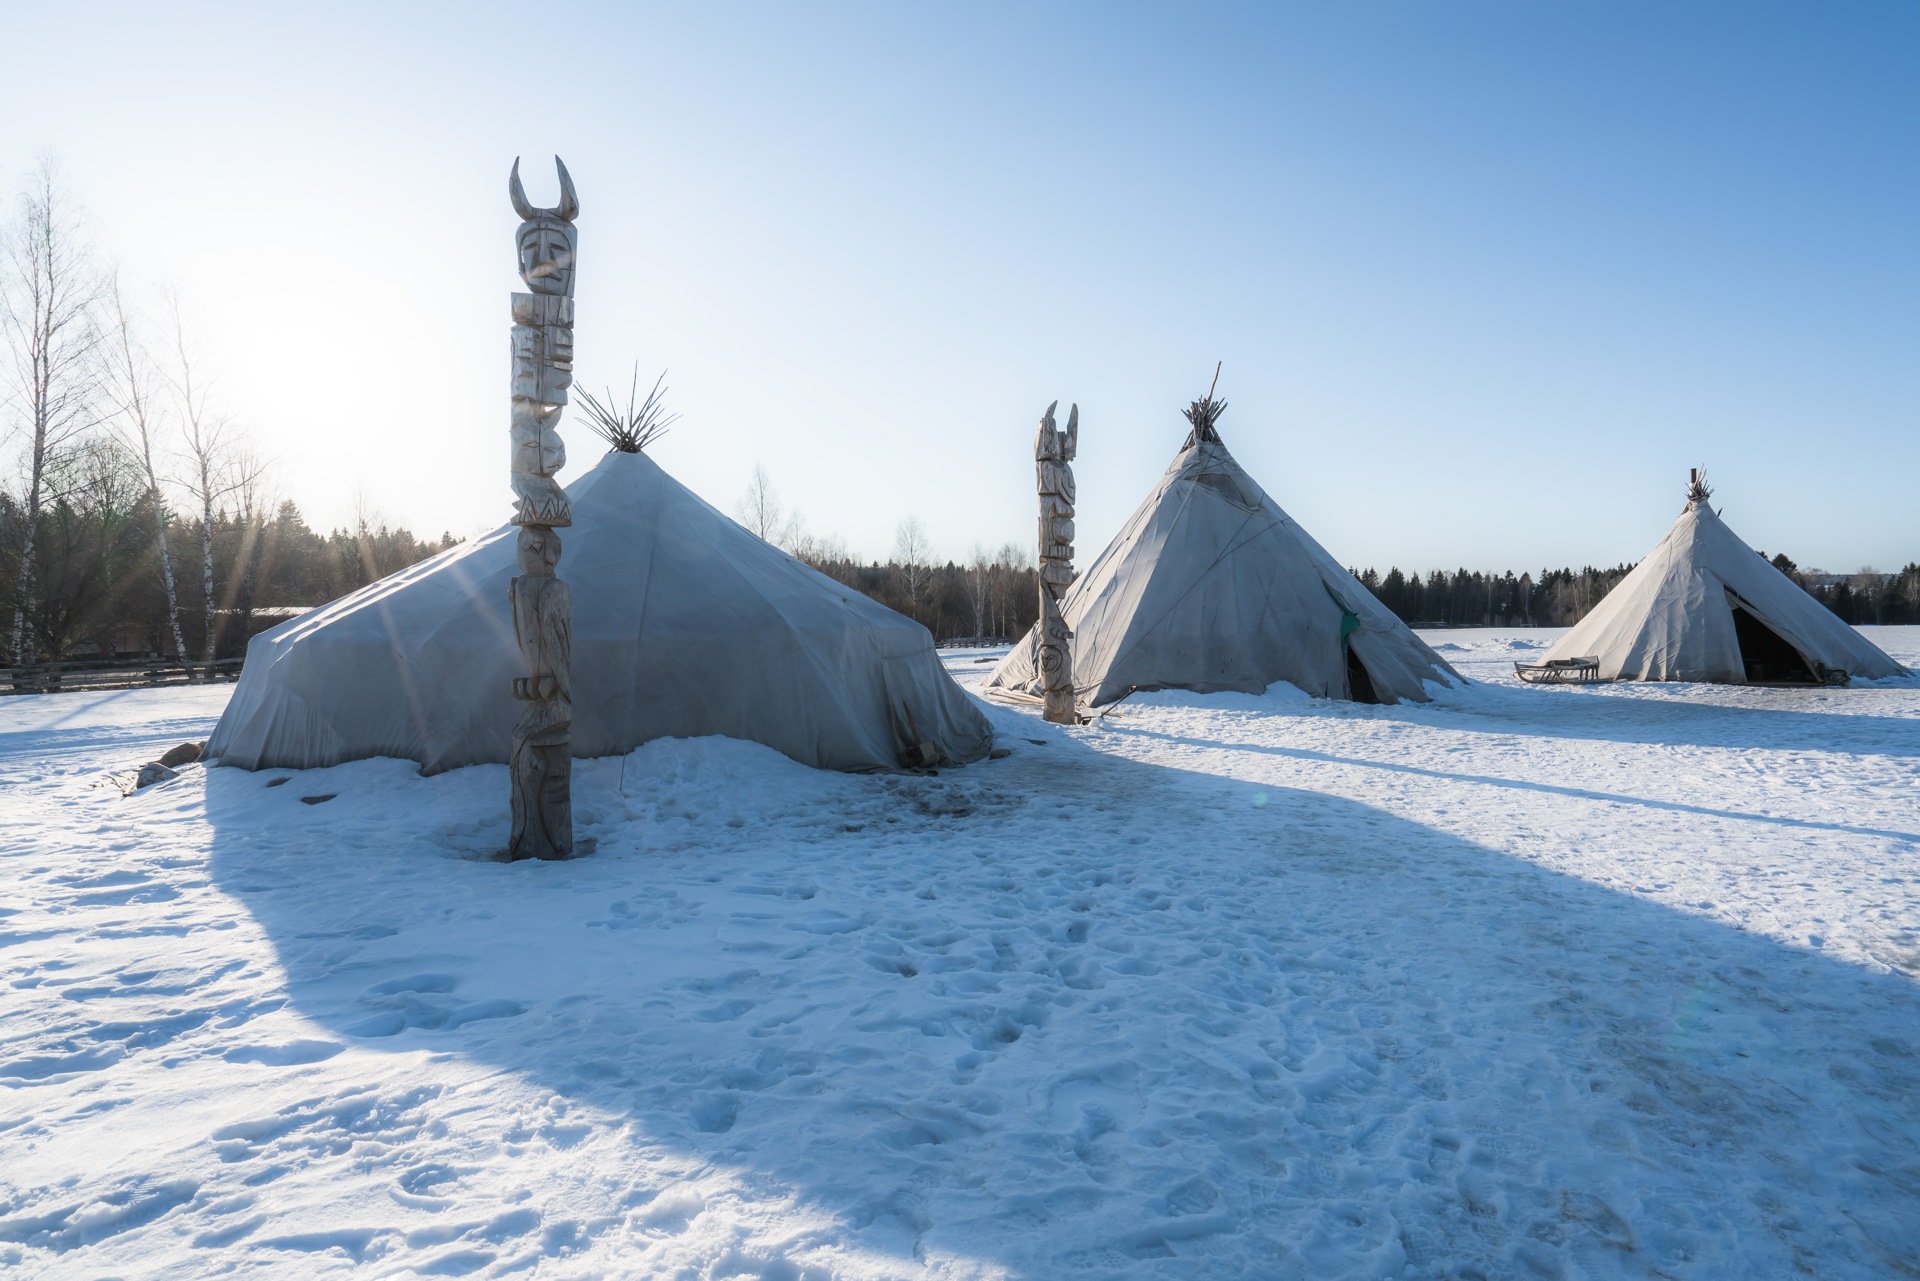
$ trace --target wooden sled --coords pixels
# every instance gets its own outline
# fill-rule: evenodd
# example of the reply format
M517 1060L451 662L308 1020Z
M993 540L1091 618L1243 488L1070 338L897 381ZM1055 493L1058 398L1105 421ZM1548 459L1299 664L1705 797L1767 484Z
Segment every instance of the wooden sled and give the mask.
M1514 663L1516 674L1525 683L1590 683L1600 681L1598 656L1587 656L1552 660L1538 664Z

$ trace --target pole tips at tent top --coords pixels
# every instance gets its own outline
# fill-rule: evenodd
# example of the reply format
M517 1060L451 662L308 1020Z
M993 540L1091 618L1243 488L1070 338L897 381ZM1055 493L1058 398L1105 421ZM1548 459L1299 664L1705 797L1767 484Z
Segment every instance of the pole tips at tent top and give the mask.
M1217 362L1213 381L1206 396L1192 402L1182 415L1190 422L1192 429L1184 447L1190 447L1204 441L1218 442L1220 438L1215 425L1227 406L1226 402L1214 400L1213 394L1217 385L1222 362Z
M589 428L618 452L639 453L665 433L681 415L666 413L663 408L664 372L657 378L653 388L643 401L637 397L638 365L636 361L628 402L624 411L619 408L610 387L603 403L582 389L576 388Z
M1689 505L1707 501L1713 492L1707 482L1706 468L1695 468L1690 470L1690 477L1687 498Z

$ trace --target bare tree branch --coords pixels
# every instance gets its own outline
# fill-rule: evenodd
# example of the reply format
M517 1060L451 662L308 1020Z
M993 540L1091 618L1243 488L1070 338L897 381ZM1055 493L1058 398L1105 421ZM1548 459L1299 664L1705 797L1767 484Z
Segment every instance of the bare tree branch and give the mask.
M756 464L747 488L735 509L735 515L742 525L764 541L795 554L795 548L810 544L804 528L805 522L799 512L786 512L763 465Z
M117 271L108 281L109 337L106 346L105 394L117 416L117 425L126 447L140 463L154 523L154 540L165 599L166 617L176 654L184 660L187 650L179 615L178 594L167 531L169 511L155 459L156 438L163 426L163 404L156 399L155 374L150 357L136 333L136 321L128 307Z
M28 659L27 619L33 608L38 527L60 456L97 422L99 332L95 317L102 287L91 249L82 236L79 214L58 184L58 166L45 157L19 200L16 216L0 235L0 335L4 336L7 359L4 402L10 417L21 421L28 438L24 503L26 522L16 584L10 644L13 663Z
M256 483L263 465L236 437L231 420L212 406L209 383L188 333L177 292L170 296L174 364L168 376L179 414L185 472L179 482L198 502L202 545L203 637L202 661L212 663L218 646L214 544L216 508L223 499Z

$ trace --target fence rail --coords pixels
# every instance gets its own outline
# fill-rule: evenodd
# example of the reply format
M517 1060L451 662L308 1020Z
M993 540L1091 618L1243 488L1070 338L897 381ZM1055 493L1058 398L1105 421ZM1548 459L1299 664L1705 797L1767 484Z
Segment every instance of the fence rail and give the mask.
M129 661L70 661L0 669L0 695L140 688L197 683L231 682L238 680L244 659L189 662L156 659Z

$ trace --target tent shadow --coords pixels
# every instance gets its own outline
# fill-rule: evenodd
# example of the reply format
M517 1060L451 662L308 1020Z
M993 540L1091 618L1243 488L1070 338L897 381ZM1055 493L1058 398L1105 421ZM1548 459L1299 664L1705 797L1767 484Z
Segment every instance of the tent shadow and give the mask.
M1906 831L1754 813L1541 782L1433 769L1403 763L1345 756L1310 749L1199 739L1128 725L1123 732L1133 736L1196 747L1243 752L1347 766L1442 781L1549 794L1574 799L1603 802L1796 829L1900 840L1920 844L1920 831Z
M1453 729L1535 735L1544 733L1539 705L1519 706L1507 700L1554 698L1552 737L1602 741L1731 748L1830 749L1843 737L1850 751L1904 757L1920 756L1910 717L1899 713L1879 715L1870 710L1880 702L1879 695L1911 695L1911 686L1847 688L1769 689L1757 691L1782 706L1752 707L1690 701L1676 697L1645 698L1587 691L1574 687L1498 687L1481 682L1465 691L1448 692L1439 701L1451 713L1462 714ZM1840 713L1801 710L1789 705L1800 700L1843 701L1848 710ZM1368 709L1369 713L1407 713L1405 706Z
M731 1238L741 1272L790 1277L854 1249L890 1275L956 1261L1028 1276L1621 1275L1890 1275L1920 1268L1920 987L1561 875L1358 802L1126 761L1007 713L1032 736L1009 758L927 778L819 774L725 739L652 744L622 761L582 762L577 805L599 853L569 864L499 866L448 855L504 839L504 770L487 765L420 780L405 763L375 761L302 775L208 771L213 881L243 901L275 947L293 1006L344 1045L486 1064L526 1087L518 1144L582 1152L611 1204L563 1225L560 1206L535 1202L528 1232L629 1233L647 1265L673 1257L675 1225L761 1203L800 1205L815 1227ZM497 1211L449 1174L418 1223L481 1224ZM415 1168L461 1166L425 1140L392 1173L403 1192ZM457 1113L473 1104L414 1091L406 1106Z

